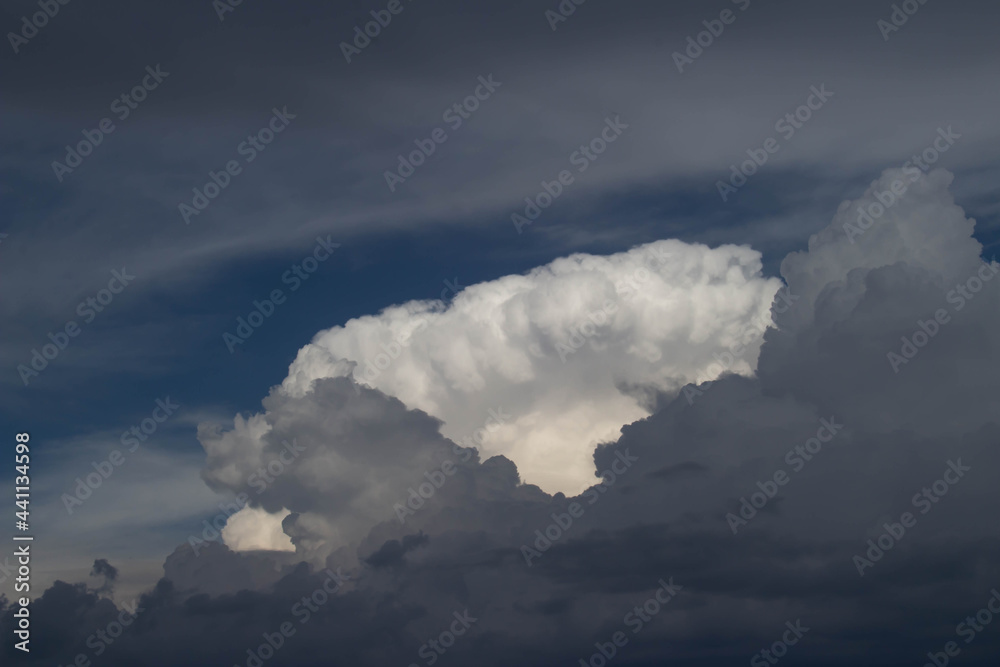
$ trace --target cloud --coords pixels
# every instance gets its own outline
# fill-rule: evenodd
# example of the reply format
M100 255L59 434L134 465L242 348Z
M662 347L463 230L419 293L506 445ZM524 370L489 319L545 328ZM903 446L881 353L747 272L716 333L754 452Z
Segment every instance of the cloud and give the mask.
M90 576L102 579L103 583L94 591L98 593L111 593L119 574L118 570L105 559L98 559L94 561Z
M983 607L1000 580L1000 541L987 511L999 494L992 472L1000 465L996 367L1000 348L1000 282L970 280L1000 266L982 262L968 221L952 204L947 173L930 173L882 228L871 227L852 249L840 235L858 205L867 206L897 173L888 171L861 199L844 204L830 225L782 267L791 293L804 295L765 337L755 377L730 374L700 386L693 402L663 390L652 415L624 426L620 437L594 449L592 471L604 473L604 482L570 498L521 483L514 463L501 455L487 460L441 436L439 419L345 376L321 378L301 393L276 388L264 401L264 412L225 431L205 429L201 438L210 456L205 476L217 489L248 489L256 504L272 512L289 510L284 526L298 554L236 553L218 544L196 557L183 545L168 560L167 576L144 598L138 627L109 648L108 661L151 665L240 663L286 620L297 630L279 649L282 665L313 665L317 655L352 665L421 664L421 653L464 611L478 621L450 646L446 658L456 664L541 666L585 661L619 629L628 639L616 658L623 664L659 664L666 649L678 664L724 665L746 660L781 638L788 621L810 628L793 648L795 659L808 664L892 664L917 658L957 640L956 625ZM61 635L85 636L98 619L85 592L60 582L31 611L40 626L59 621ZM941 307L951 316L896 373L886 357ZM247 476L295 440L306 449L258 495L247 483ZM342 568L349 581L300 623L294 606L323 586L325 568ZM1000 649L998 635L986 631L961 647L963 664L987 665ZM662 579L683 587L672 601L635 628L637 609L653 596ZM423 480L436 489L401 523L390 506ZM455 469L438 488L423 472L443 469L447 459ZM0 631L9 632L14 620L11 608L0 612ZM728 514L747 516L734 533ZM527 564L525 544L541 553ZM921 237L936 238L935 246L907 240ZM857 556L873 560L859 572Z
M225 543L237 551L264 550L295 551L294 546L282 529L282 522L290 513L286 511L273 514L258 508L246 507L230 516L222 532L222 537Z
M655 392L674 393L687 383L715 379L723 370L752 373L771 302L781 282L762 277L759 254L746 247L689 245L678 241L659 241L606 257L576 254L523 274L462 288L449 303L415 300L319 333L292 363L287 378L265 403L266 413L235 418L231 431L205 425L199 434L209 459L203 476L210 485L238 493L253 488L271 517L247 507L231 519L224 538L233 549L289 549L280 526L288 511L308 513L294 519L302 545L351 541L399 501L399 489L408 489L414 475L439 469L450 441L479 451L481 460L500 455L514 462L520 480L549 492L579 493L594 483L593 450L598 443L617 439L622 425L650 415ZM433 444L423 453L412 437L389 432L389 423L367 424L372 409L389 404L366 394L364 399L337 396L335 412L347 425L338 430L383 442L380 457L344 455L359 445L342 441L334 445L298 435L275 440L287 419L297 423L327 399L309 396L318 379L346 377L400 400L406 408L420 410L442 422L424 418L421 426ZM275 501L287 487L301 495L304 489L331 484L340 481L338 512L321 511L298 496L295 507ZM724 369L717 360L717 351L740 343L745 347ZM312 477L324 470L320 484Z
M591 453L596 444L617 438L621 426L649 415L650 392L674 392L687 383L714 379L720 372L714 353L746 338L746 331L759 321L770 323L768 309L781 282L761 276L760 255L747 247L723 246L714 249L667 239L605 257L577 253L526 273L466 287L447 304L437 301L412 301L322 332L298 354L280 391L292 397L302 397L317 378L343 376L354 361L353 378L442 420L442 433L457 443L478 447L484 457L503 455L515 462L523 479L550 492L579 493L593 482ZM765 324L754 329L732 369L745 374L752 372Z
M499 458L480 466L478 452L451 442L440 434L441 422L420 411L408 410L399 400L341 377L318 380L308 393L296 398L276 390L264 401L265 412L248 419L237 419L231 432L204 426L198 433L208 455L203 477L216 490L248 495L250 505L274 514L292 512L284 521L284 529L300 555L319 563L339 549L349 565L358 562L351 546L361 543L376 524L390 523L389 530L416 525L437 515L423 507L415 520L401 522L394 505L407 503L409 490L429 482L427 477L448 479L426 503L431 508L479 498L489 499L510 494L525 500L546 497L535 487L518 487L519 479L514 466L498 464ZM266 536L270 523L260 529L243 523L236 535ZM284 539L269 545L258 540L255 547L281 548ZM450 475L440 472L448 460Z
M766 390L796 395L836 412L856 425L882 432L910 428L919 433L938 434L971 430L995 419L998 404L994 396L995 377L985 360L994 356L998 338L995 321L998 299L997 283L982 279L996 262L984 264L980 244L971 237L975 221L966 217L948 190L953 176L944 170L933 171L914 181L900 169L885 171L860 200L842 203L831 225L811 238L808 251L789 255L781 265L790 291L801 296L802 302L788 313L781 329L768 331L757 371ZM880 195L900 181L909 184L908 190L861 236L850 242L844 225L856 225L860 209L869 211ZM913 358L894 365L890 353L901 355L905 339L910 339L941 311L948 319Z

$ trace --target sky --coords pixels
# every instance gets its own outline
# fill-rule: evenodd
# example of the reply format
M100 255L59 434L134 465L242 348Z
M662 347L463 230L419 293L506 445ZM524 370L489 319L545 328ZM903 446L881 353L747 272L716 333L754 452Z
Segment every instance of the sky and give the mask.
M875 2L707 1L315 2L0 0L0 428L12 458L23 432L29 434L31 590L17 589L15 541L0 551L2 664L229 665L688 665L993 664L1000 651L1000 546L995 533L1000 341L997 249L1000 245L997 9L984 1ZM31 607L30 653L17 646L20 597ZM0 488L13 499L18 472L9 465Z

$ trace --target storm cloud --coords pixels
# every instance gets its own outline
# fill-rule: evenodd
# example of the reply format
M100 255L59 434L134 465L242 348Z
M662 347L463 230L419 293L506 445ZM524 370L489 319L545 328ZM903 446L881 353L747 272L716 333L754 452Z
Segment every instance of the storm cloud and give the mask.
M32 432L32 589L15 592L16 564L0 557L0 635L13 637L20 594L31 596L31 654L3 644L4 665L526 665L847 665L992 665L1000 651L1000 540L996 533L1000 336L997 179L996 7L986 2L808 3L785 1L419 3L46 2L19 0L0 6L6 42L0 50L0 196L6 213L0 235L0 393L5 433ZM135 427L148 438L70 514L60 499L108 461ZM149 433L150 409L164 396L184 407ZM316 240L338 250L318 262Z

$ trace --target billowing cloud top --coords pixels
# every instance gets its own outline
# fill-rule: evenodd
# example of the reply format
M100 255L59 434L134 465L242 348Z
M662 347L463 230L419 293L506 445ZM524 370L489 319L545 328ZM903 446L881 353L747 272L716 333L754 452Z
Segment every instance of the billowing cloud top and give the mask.
M724 371L752 373L773 297L781 281L762 277L760 255L747 247L725 246L714 249L667 239L607 257L579 254L557 260L523 275L514 275L464 288L451 302L415 301L320 332L298 355L280 391L290 397L303 397L315 379L353 373L353 378L442 420L442 432L456 442L476 447L487 457L501 453L514 461L523 479L550 492L578 493L594 482L592 451L596 444L618 438L620 426L649 415L649 391L675 392L686 383L712 380ZM737 358L724 369L714 355L741 342L746 343ZM355 362L352 372L343 361Z

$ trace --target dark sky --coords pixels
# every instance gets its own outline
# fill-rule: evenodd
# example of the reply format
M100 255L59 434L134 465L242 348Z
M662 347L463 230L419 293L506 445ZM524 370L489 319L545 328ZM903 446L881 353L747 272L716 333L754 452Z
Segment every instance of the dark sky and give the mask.
M598 1L428 2L116 2L0 0L0 427L32 434L33 642L30 656L12 648L14 584L0 552L2 664L70 664L82 652L96 665L240 665L287 621L293 629L265 665L576 665L620 640L608 665L774 665L760 651L793 665L919 665L952 642L955 665L995 665L1000 639L989 601L1000 611L996 470L1000 407L997 248L1000 243L997 7L987 2ZM230 521L224 542L198 543L206 524L243 496L252 507ZM126 460L83 500L75 489L116 450ZM113 643L90 638L137 604L140 610ZM344 577L314 610L295 604L323 589L331 571ZM419 509L399 509L422 483L435 488ZM364 378L368 364L393 348L388 368ZM439 652L426 643L448 631L457 636ZM283 471L271 480L257 471L277 459ZM377 37L355 37L380 19Z

